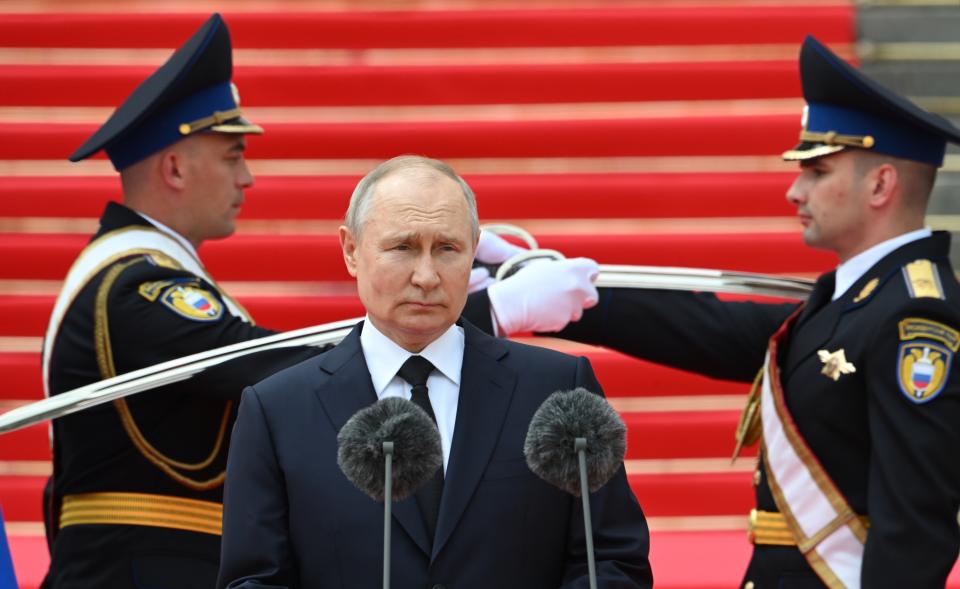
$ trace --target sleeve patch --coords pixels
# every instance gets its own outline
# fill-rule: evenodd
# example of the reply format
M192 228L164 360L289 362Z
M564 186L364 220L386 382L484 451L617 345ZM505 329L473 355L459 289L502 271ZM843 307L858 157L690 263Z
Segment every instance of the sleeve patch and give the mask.
M957 352L960 347L960 334L957 330L942 323L922 318L905 318L898 323L900 340L904 342L917 339L923 339L932 340L943 343L951 352Z
M899 348L897 373L899 386L903 395L912 402L918 404L929 402L940 394L948 381L952 361L953 351L937 343L917 340L901 343Z
M903 266L903 272L909 293L911 298L935 298L944 299L943 290L937 268L930 260L920 259Z
M161 303L177 314L187 319L203 322L214 322L219 321L223 314L223 305L215 294L192 283L177 283L167 287L162 293L159 299Z

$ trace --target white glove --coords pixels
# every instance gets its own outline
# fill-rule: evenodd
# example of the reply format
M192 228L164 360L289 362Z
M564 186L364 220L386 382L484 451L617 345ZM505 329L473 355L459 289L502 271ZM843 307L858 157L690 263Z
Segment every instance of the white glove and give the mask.
M522 332L552 332L562 330L569 322L579 320L584 310L597 304L599 296L596 288L592 283L599 271L598 263L586 257L553 261L542 261L525 266L512 276L487 288L492 310L503 335Z
M498 235L484 229L480 234L479 241L476 251L475 258L478 261L485 264L500 264L517 254L528 251L527 249L515 245L505 240Z
M468 293L473 293L487 288L496 282L495 279L490 276L490 273L487 268L483 267L472 268L470 275L468 289Z

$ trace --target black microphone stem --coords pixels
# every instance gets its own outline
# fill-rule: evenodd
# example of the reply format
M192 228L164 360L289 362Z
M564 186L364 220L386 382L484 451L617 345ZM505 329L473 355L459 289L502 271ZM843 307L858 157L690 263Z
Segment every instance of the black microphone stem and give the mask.
M387 441L383 443L383 449L385 460L384 516L384 541L383 564L383 589L390 589L391 550L391 527L392 505L392 461L394 449L394 442Z
M589 585L591 589L597 589L596 571L592 527L589 499L589 490L587 480L586 458L585 453L587 445L586 438L580 437L575 439L574 448L578 455L578 460L580 476L580 482L587 556L588 561Z

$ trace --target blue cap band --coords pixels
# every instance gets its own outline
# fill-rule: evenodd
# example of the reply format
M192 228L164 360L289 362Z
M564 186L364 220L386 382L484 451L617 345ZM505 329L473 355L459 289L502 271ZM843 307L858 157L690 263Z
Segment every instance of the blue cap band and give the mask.
M824 133L832 131L842 135L867 136L873 137L875 142L870 150L902 158L925 163L938 167L942 165L946 147L946 140L942 135L926 132L922 127L915 125L901 124L899 119L892 117L884 118L862 110L857 110L832 104L808 102L807 131Z
M184 99L157 115L149 117L145 123L135 128L132 132L110 144L105 150L115 169L119 171L186 137L179 130L180 125L211 116L216 111L227 111L237 108L229 81L205 89Z

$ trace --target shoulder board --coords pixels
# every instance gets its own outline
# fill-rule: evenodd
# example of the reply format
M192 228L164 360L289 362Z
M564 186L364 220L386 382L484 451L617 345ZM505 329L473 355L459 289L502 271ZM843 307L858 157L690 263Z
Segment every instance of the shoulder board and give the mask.
M905 265L902 269L908 292L911 298L933 298L944 299L944 293L937 266L929 260L919 259Z
M181 270L184 268L178 262L171 257L160 252L154 252L145 255L147 261L156 266L173 269Z

